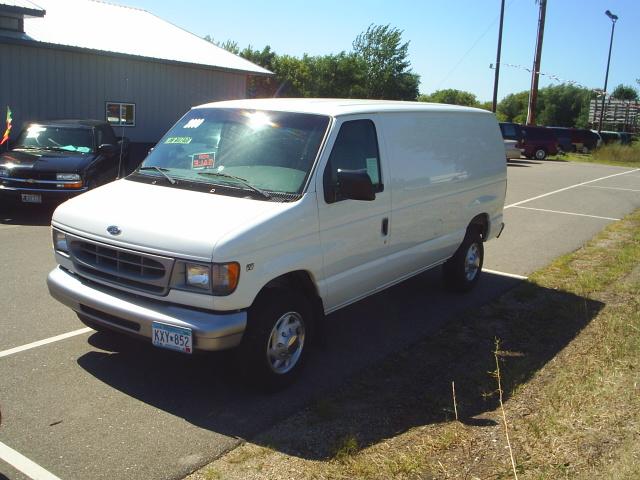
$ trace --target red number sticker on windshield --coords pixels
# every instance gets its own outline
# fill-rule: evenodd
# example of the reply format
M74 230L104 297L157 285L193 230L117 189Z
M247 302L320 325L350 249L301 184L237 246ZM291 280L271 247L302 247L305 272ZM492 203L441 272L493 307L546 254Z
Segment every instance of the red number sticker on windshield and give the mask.
M215 163L215 153L211 152L207 153L198 153L192 155L192 169L199 169L210 168L214 167Z

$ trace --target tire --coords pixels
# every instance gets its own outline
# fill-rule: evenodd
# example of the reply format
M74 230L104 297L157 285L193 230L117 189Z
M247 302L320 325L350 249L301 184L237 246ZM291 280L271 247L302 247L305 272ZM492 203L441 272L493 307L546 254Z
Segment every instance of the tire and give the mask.
M468 231L461 245L455 253L443 266L443 276L446 287L450 290L458 292L468 292L475 286L480 277L483 263L484 253L482 237L478 228L471 227Z
M534 158L537 160L543 160L546 158L547 154L546 150L544 149L545 148L539 147L535 149L534 154Z
M589 147L585 146L583 146L581 150L581 153L585 154L589 154L590 152L590 151Z
M309 337L312 330L312 310L305 296L299 293L276 289L269 289L261 293L249 310L247 326L240 346L237 351L237 363L245 380L258 387L270 391L275 391L290 385L300 374L308 352Z

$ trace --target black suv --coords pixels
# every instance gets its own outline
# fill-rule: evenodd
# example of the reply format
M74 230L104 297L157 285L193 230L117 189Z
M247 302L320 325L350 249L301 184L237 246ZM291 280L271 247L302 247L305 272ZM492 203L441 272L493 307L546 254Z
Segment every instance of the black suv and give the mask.
M94 187L112 181L118 177L119 170L125 165L128 152L128 139L116 137L111 126L107 122L94 120L60 120L28 123L19 135L10 151L0 154L0 198L21 203L33 203L60 202Z

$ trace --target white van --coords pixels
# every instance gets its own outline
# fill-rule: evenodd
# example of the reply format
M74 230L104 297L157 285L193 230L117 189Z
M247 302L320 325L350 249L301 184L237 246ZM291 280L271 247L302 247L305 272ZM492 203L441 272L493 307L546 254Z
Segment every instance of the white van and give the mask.
M313 332L327 314L442 263L446 285L458 290L469 290L478 281L483 263L483 243L501 233L506 185L505 152L496 118L488 111L438 104L353 100L267 99L219 102L193 108L169 130L137 170L128 177L93 190L59 206L52 218L53 242L58 266L47 276L51 295L74 310L83 322L97 329L108 329L144 337L157 346L190 353L196 350L218 350L236 347L248 371L269 385L287 384L298 372Z

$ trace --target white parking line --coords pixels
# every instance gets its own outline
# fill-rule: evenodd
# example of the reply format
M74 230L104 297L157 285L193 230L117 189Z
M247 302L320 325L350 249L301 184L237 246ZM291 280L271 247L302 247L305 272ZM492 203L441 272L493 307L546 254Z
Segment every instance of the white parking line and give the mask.
M525 280L529 277L516 274L509 273L483 268L482 271L488 273L501 276L522 280Z
M21 346L2 351L0 351L0 358L44 345L52 343L72 337L94 331L90 328L86 327L59 335L45 339L34 342Z
M617 221L621 218L606 217L593 215L583 214L571 212L561 211L546 209L519 206L515 206L515 208L544 212L561 214L585 217L606 220Z
M0 458L27 476L34 480L60 480L60 479L29 459L23 455L4 444L5 443L0 442Z
M582 186L602 180L619 176L629 174L640 171L640 168L623 172L602 177L592 180L580 183L566 187L543 194L524 200L505 206L504 209L512 208L525 203L552 195L558 193L578 187Z
M640 189L636 189L617 187L598 186L594 185L586 185L583 187L588 188L592 188L607 189L624 191L639 192L640 192Z

